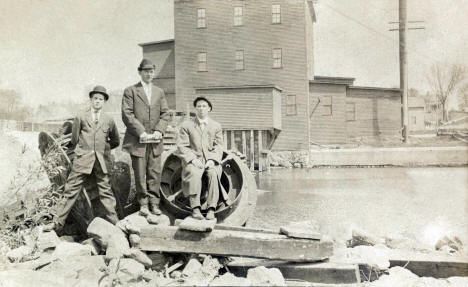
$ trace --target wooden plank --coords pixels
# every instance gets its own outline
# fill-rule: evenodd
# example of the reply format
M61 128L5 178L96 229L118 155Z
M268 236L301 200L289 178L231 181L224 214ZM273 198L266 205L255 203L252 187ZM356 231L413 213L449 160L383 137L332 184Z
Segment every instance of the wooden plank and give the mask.
M280 234L280 232L278 231L270 230L266 229L254 228L247 227L235 226L223 224L216 224L213 229L220 230L221 230L242 231L256 233L276 234ZM184 221L181 219L176 219L174 223L174 226L178 226Z
M233 150L237 150L236 144L235 141L235 134L234 130L231 130L231 148L229 149Z
M353 284L360 283L361 279L359 271L359 266L356 264L344 264L324 262L314 263L297 263L284 261L242 258L233 258L234 260L228 264L229 270L237 276L246 277L248 269L260 266L264 266L268 268L278 268L286 279L297 279L315 283L334 284Z
M182 230L174 226L166 226L150 225L141 229L140 237L141 237L140 249L146 251L156 251L182 253L186 253L209 254L219 256L239 256L305 262L323 260L331 256L333 252L333 243L330 241L321 241L289 238L283 235L273 234L266 234L242 231L222 230L215 229L209 233L202 233Z
M246 137L246 132L244 131L242 131L242 152L247 158L247 152Z
M263 163L262 146L262 131L260 130L258 130L258 149L259 159L258 170L261 172L263 169Z
M411 261L406 259L404 260L394 260L390 259L390 267L400 266L405 268L409 270L413 273L421 277L447 278L457 276L468 276L468 262L461 262L439 261Z
M252 130L250 130L250 170L254 170L255 159L254 148L254 131Z

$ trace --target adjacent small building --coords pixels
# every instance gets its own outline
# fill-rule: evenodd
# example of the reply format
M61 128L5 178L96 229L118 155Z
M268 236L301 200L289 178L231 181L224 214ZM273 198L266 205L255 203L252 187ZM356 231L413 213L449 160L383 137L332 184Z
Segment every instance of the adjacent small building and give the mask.
M141 44L144 56L156 64L155 84L164 89L171 108L182 112L191 107L194 98L201 95L208 97L214 104L213 117L222 124L230 141L249 141L249 133L257 132L263 134L264 145L275 150L308 150L310 143L331 144L343 144L355 137L364 136L380 137L400 134L401 116L401 97L398 89L391 89L353 86L354 78L324 77L314 76L313 24L316 20L312 0L285 0L281 1L259 0L235 0L223 1L201 0L174 0L175 39ZM247 139L237 131L247 134Z

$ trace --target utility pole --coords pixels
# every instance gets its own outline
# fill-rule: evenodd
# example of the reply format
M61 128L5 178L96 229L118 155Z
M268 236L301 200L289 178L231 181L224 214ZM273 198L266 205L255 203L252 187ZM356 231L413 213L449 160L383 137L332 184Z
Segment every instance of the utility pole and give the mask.
M399 0L399 47L400 69L400 84L402 108L402 134L403 142L406 143L408 139L408 81L407 73L408 75L407 66L407 47L406 43L407 27L407 4L406 0Z
M399 0L399 22L389 22L389 24L399 24L399 29L391 29L388 31L399 31L399 52L400 74L401 107L401 118L402 138L404 143L406 143L408 139L408 80L407 57L407 44L406 39L408 30L417 30L426 29L423 27L416 27L408 28L408 23L424 23L424 21L407 21L407 0Z

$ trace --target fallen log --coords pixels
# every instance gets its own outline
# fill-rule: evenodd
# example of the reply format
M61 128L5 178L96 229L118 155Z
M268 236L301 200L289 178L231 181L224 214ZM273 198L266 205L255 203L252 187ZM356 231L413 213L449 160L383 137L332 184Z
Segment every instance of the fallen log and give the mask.
M182 230L175 226L155 226L142 227L140 248L145 251L156 251L178 253L191 253L208 254L220 256L238 256L258 258L273 259L301 262L309 262L320 261L329 258L333 252L333 242L325 240L315 240L290 238L284 235L269 233L255 232L239 230L222 230L215 229L209 233L205 233Z

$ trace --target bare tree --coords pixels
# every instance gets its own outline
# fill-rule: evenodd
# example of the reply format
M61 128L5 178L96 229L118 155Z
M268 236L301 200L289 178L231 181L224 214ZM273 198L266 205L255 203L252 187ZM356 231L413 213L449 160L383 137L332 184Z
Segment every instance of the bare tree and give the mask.
M443 122L448 122L448 116L447 99L452 95L453 95L457 88L463 81L465 79L467 68L461 65L446 65L437 63L432 66L428 75L427 74L427 79L431 88L437 99L440 108L442 108L443 114Z

